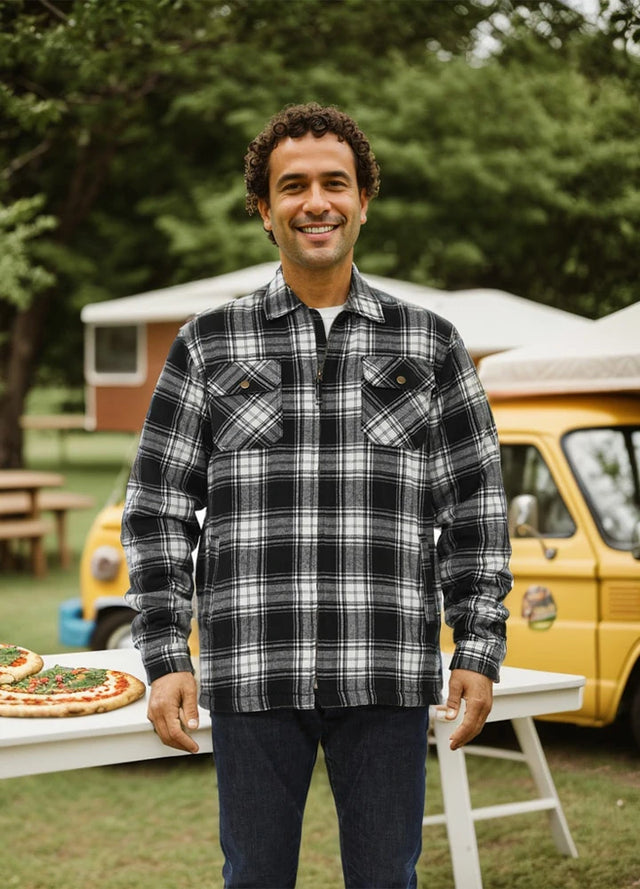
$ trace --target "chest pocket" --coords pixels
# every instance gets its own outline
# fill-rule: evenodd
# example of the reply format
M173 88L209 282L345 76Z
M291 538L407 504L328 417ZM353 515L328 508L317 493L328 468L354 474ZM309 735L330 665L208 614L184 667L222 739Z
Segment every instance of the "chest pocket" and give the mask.
M214 443L220 450L232 450L267 447L276 443L283 437L283 426L281 365L278 359L263 359L252 361L224 362L213 366L207 380Z
M365 436L377 445L410 449L418 449L425 443L428 425L429 406L434 385L433 366L420 360L398 356L365 356L362 360L362 426Z

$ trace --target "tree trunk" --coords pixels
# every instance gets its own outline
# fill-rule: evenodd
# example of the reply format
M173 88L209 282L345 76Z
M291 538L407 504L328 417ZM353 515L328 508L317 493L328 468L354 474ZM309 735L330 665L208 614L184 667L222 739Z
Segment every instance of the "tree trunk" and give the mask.
M11 327L10 338L7 349L5 389L0 401L0 468L20 468L23 464L23 431L20 424L20 419L24 411L25 400L31 384L50 299L49 295L40 295L26 310L16 313Z
M19 422L24 411L24 406L37 366L38 352L44 337L44 327L48 310L55 293L54 288L36 297L30 307L15 315L5 352L5 388L0 397L0 468L20 468L23 463L23 432ZM82 155L69 182L67 194L62 207L58 213L59 223L56 235L59 242L67 244L71 242L76 228L87 218L103 187L117 147L117 134L124 124L114 128L110 134L110 141L98 148L88 148Z

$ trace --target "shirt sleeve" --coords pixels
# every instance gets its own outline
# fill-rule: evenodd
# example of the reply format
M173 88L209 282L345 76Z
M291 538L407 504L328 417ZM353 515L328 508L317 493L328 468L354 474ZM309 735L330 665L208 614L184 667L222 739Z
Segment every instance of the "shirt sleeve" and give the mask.
M158 381L144 425L138 450L128 483L122 522L122 541L129 569L130 588L124 599L137 613L132 626L134 642L139 649L150 681L170 672L193 669L187 642L191 628L193 585L193 553L199 539L201 529L195 513L206 506L208 450L207 436L205 386L196 368L184 338L179 334L173 345Z
M500 667L506 652L506 621L509 611L501 604L513 584L509 567L510 547L497 432L488 401L466 348L454 330L444 360L436 372L436 386L432 402L430 443L431 451L431 492L435 521L440 530L437 548L442 588L445 620L452 629L455 646L451 667L473 670L498 681Z

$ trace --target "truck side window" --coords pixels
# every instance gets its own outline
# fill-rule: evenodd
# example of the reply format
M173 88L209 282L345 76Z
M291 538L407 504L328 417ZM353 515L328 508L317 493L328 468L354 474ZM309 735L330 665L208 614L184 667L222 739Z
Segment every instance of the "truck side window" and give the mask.
M592 513L606 541L610 546L621 549L631 549L633 530L640 521L640 429L632 427L582 429L571 432L564 437L563 444L571 465L583 491Z
M566 507L547 465L538 449L530 444L502 444L501 449L502 470L507 500L509 505L514 497L521 494L529 494L535 496L538 506L538 531L544 537L570 537L576 530L575 524Z

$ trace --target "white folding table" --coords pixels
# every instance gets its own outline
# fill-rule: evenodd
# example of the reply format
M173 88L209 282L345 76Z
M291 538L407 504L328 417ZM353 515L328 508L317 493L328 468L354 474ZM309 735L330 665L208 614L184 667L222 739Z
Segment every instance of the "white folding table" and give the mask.
M539 811L548 812L551 831L556 847L561 853L573 857L578 856L533 719L534 716L575 710L580 707L585 680L583 676L553 673L502 666L500 683L494 685L493 707L486 722L511 721L521 751L503 750L474 744L452 751L449 746L449 740L454 728L462 719L463 709L456 721L448 722L437 719L435 706L430 711L430 725L438 754L444 810L444 814L428 816L423 819L423 825L446 824L456 889L482 889L482 880L474 822L480 820ZM522 761L529 767L538 794L535 798L479 808L472 808L465 757L472 754ZM445 684L448 678L449 656L443 655Z
M163 746L146 717L147 700L143 698L116 711L86 716L63 718L0 718L0 778L5 778L103 765L185 755L189 754ZM146 682L146 675L137 649L119 649L106 651L81 652L43 656L45 670L55 665L97 667L123 670ZM200 707L200 728L191 734L199 744L201 752L211 752L212 746L209 713Z
M438 753L445 814L425 817L424 826L446 823L456 889L481 889L482 883L474 824L476 820L520 813L545 810L549 813L552 835L559 851L572 857L577 855L532 717L538 715L577 709L581 703L584 678L579 676L502 667L500 683L494 686L494 705L487 721L511 720L522 752L496 750L473 745L456 751L449 750L449 738L456 723L438 721L432 707L431 724ZM74 718L0 718L0 778L4 778L190 754L164 747L146 718L146 700L142 699L117 711ZM538 798L477 809L472 809L465 760L469 753L522 759L530 767L538 793ZM146 681L139 653L134 649L45 655L45 669L54 665L99 667L124 670ZM209 713L200 709L200 726L193 734L203 754L212 751ZM448 675L448 657L444 655L445 681Z

